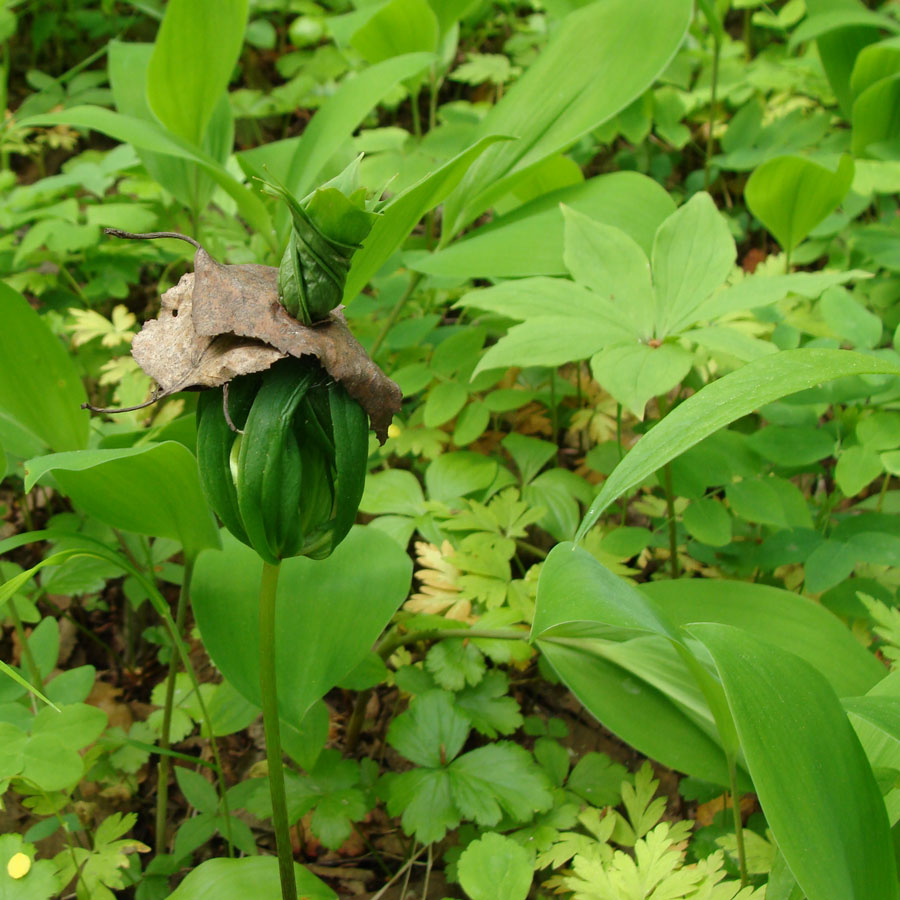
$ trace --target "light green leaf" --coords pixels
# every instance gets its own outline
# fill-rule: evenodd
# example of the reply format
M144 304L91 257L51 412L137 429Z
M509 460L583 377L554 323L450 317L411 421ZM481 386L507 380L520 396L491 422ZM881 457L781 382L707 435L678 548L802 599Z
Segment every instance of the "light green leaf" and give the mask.
M344 292L344 303L351 301L402 243L425 214L439 204L459 182L473 161L490 146L503 138L499 136L490 136L482 139L461 153L390 201L376 221L361 250L355 252Z
M90 414L80 408L87 398L75 365L64 346L22 296L5 284L0 284L0 316L4 325L0 331L0 356L4 360L0 372L0 408L20 426L47 446L56 450L74 450L87 445ZM15 447L10 445L9 450L15 452Z
M215 107L226 90L243 43L248 11L248 0L168 0L149 64L146 89L148 102L165 127L175 134L199 147Z
M147 150L197 162L235 202L246 221L269 241L274 242L270 217L261 199L233 176L218 162L177 135L168 133L158 126L127 115L122 115L100 107L76 106L62 111L29 117L17 123L22 127L65 125L98 131L132 145L138 150Z
M618 401L642 420L647 402L653 397L663 395L680 383L690 370L693 360L692 354L678 344L664 343L656 348L643 343L635 342L628 344L617 344L598 353L591 358L591 370L598 383Z
M350 43L368 63L373 64L405 54L420 52L435 52L438 48L439 26L437 18L426 0L392 0L383 6L359 29L353 34Z
M563 261L564 241L564 222L561 205L565 205L606 225L617 228L631 237L649 255L657 226L674 210L675 205L669 194L656 182L644 175L626 171L597 176L582 183L554 190L524 204L438 252L409 261L412 267L427 274L461 277L519 278L542 275L565 275L567 271Z
M174 892L168 895L167 900L246 900L251 897L261 900L275 900L281 896L278 860L276 856L251 856L240 859L209 859L192 869ZM293 867L299 895L310 900L337 900L337 894L305 868L294 862Z
M696 310L726 279L732 269L736 256L735 244L724 218L719 213L709 194L700 191L663 222L656 234L652 256L652 267L656 293L656 337L663 338L678 331L696 320Z
M704 387L673 410L633 448L606 481L584 518L575 539L580 541L608 506L624 493L642 482L655 471L720 428L760 407L790 394L843 376L869 374L900 375L900 368L888 361L850 351L814 349L799 349L780 353L751 363Z
M810 231L838 206L847 194L853 179L854 165L851 157L845 154L841 158L836 172L806 158L795 156L781 156L768 160L753 172L745 187L745 200L751 211L775 237L785 251L790 252L808 235Z
M564 205L565 239L564 259L566 266L574 279L619 308L631 329L638 338L646 340L652 337L655 322L654 293L650 272L650 263L640 246L623 231L601 223Z
M218 533L200 484L196 459L181 443L167 442L131 448L87 450L56 454L35 458L26 463L26 491L30 489L45 473L52 472L58 484L78 508L118 528L142 534L175 538L181 543L188 557L194 557L201 549L219 546Z
M833 690L818 672L798 657L728 625L700 624L689 628L709 650L718 670L735 721L743 753L767 822L797 882L810 900L868 900L875 897L889 899L898 897L897 872L885 807L867 759Z
M836 464L834 474L837 485L846 497L856 496L869 484L883 472L883 468L879 454L864 446L851 446L841 452Z
M445 204L443 245L514 186L516 177L548 157L565 149L641 95L667 64L679 46L691 18L690 0L649 0L637 6L627 0L608 0L578 9L563 20L546 49L487 115L479 126L478 135L505 134L519 139L490 149L476 162Z
M488 833L468 845L459 858L457 869L460 884L472 900L525 900L530 890L533 874L532 859L527 850L514 840L496 833Z
M355 527L329 558L320 561L299 557L282 562L278 593L276 665L278 670L280 711L286 721L298 725L308 708L356 667L369 650L407 593L411 579L411 563L405 552L390 537L370 528ZM223 534L224 551L203 553L197 562L192 587L192 603L198 627L208 652L225 677L249 700L259 706L258 595L263 563L253 551L229 535ZM366 567L366 591L360 594L359 581L362 564ZM335 628L335 622L353 622L353 629Z

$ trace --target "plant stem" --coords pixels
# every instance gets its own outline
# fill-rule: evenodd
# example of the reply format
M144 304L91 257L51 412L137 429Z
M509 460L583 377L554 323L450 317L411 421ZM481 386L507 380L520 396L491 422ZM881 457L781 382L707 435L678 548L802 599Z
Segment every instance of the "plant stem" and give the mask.
M737 784L736 761L733 753L728 753L727 762L729 773L729 788L731 796L740 878L742 887L747 884L747 870L745 848L743 834L743 825L740 810L739 798L737 792Z
M423 273L414 273L407 288L396 303L388 317L381 331L374 341L370 350L370 356L375 357L377 353L391 329L397 320L405 305L423 277Z
M260 685L262 697L263 717L269 775L269 783L283 900L297 900L297 894L288 821L279 722L276 675L275 644L276 596L280 566L264 562L259 597L259 623Z
M721 41L716 31L712 28L713 46L713 55L710 87L711 91L706 148L704 166L704 190L708 190L710 182L710 161L712 154L714 140L713 136L715 121L715 110L717 95L717 86L719 70L719 62L721 47Z
M670 557L670 569L672 578L677 579L680 575L677 551L677 528L674 505L674 495L670 463L666 463L663 469L666 499Z
M21 648L22 658L28 671L33 686L39 690L43 690L43 682L41 674L31 650L14 598L10 597L8 601L8 608Z
M422 129L421 116L419 108L419 92L417 91L410 94L413 131L416 138L421 138L422 134Z
M166 834L169 772L170 766L168 755L164 753L160 755L157 767L157 794L155 840L155 851L158 856L166 852ZM168 671L162 724L159 745L166 750L170 749L170 734L178 666L178 653L173 646ZM175 628L179 635L183 633L190 590L190 585L195 561L193 557L187 557L185 561L183 577L175 615Z

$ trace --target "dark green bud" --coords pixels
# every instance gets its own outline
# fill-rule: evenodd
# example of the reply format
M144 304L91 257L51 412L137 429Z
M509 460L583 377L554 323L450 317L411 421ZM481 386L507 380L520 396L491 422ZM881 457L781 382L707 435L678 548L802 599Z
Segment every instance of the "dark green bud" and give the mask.
M317 363L290 357L276 363L268 371L236 378L227 387L203 392L198 403L197 453L202 483L210 503L227 529L272 565L291 556L327 557L348 533L355 519L365 482L368 451L368 421L365 413L340 384L331 380Z

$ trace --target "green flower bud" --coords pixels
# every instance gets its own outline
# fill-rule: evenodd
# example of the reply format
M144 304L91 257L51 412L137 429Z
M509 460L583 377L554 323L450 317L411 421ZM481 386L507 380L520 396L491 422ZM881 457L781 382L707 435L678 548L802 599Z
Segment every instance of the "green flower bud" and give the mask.
M272 565L291 556L327 557L348 533L356 516L365 481L368 450L368 423L366 414L340 383L332 381L317 363L290 357L276 363L266 372L234 378L225 393L222 388L201 393L198 405L197 452L201 481L210 503L227 529Z

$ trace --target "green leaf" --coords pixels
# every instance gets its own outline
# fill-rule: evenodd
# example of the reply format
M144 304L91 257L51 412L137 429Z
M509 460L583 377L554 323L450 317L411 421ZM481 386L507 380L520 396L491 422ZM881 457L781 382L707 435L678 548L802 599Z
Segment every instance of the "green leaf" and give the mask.
M866 155L880 157L887 148L892 158L896 158L896 152L888 148L895 146L900 132L900 123L897 118L896 111L900 102L900 74L879 81L864 90L854 102L852 110L852 149L854 154L860 156Z
M445 765L456 757L462 748L470 730L469 720L453 707L452 694L443 690L430 690L414 698L411 702L408 710L395 718L388 729L387 741L397 752L416 765L435 768Z
M628 778L628 770L622 765L614 762L605 754L592 751L585 754L573 768L566 783L567 788L595 807L614 806L620 802L622 782Z
M843 342L859 349L872 349L880 344L883 327L880 317L869 311L844 288L835 286L825 290L819 302L819 308L826 323L834 335Z
M23 750L23 761L22 776L38 785L43 791L57 791L71 789L79 782L84 773L84 764L82 756L65 742L64 738L49 732L41 732L29 738Z
M214 109L226 90L243 43L248 13L248 0L169 0L158 33L149 65L146 91L148 102L165 127L175 134L199 147Z
M525 900L529 893L533 876L532 858L526 849L510 838L496 833L489 833L469 844L458 859L457 870L460 884L472 900Z
M643 419L646 404L651 398L665 394L681 382L690 370L693 362L692 354L678 344L664 343L655 347L640 342L608 347L591 357L591 371L599 384L639 419Z
M107 723L106 713L97 707L82 703L74 703L57 709L46 707L38 712L33 721L32 734L51 734L63 741L68 748L79 750L93 743L105 730Z
M478 135L505 134L519 139L490 149L473 166L445 204L443 245L514 186L515 180L544 159L567 148L641 95L667 64L679 46L691 18L690 0L649 0L637 7L626 0L612 0L578 9L563 20L545 50L480 123Z
M284 177L275 169L272 173L282 180L290 192L297 197L305 196L315 185L324 167L377 103L401 81L410 78L430 64L435 59L432 53L413 53L391 58L366 69L364 77L346 79L315 115L297 143ZM265 162L265 157L260 157L260 162Z
M813 349L799 349L780 353L751 363L707 385L677 407L639 441L608 478L584 518L575 539L580 541L608 506L622 494L641 483L655 471L720 428L748 413L784 396L847 375L880 374L900 375L900 369L891 362L849 351Z
M653 337L655 320L654 293L647 256L638 244L621 230L601 223L564 205L565 239L564 261L573 278L610 302L619 304L635 334L645 340Z
M845 154L840 159L836 172L808 159L796 156L781 156L768 160L754 171L746 184L744 195L749 209L775 237L784 250L790 253L810 232L817 225L839 205L846 195L853 180L854 166L852 158Z
M490 669L477 685L465 687L456 693L455 705L468 719L474 729L489 738L496 738L498 734L511 735L523 722L518 703L513 697L507 696L508 680L504 672L498 669Z
M350 43L368 63L374 64L400 55L418 52L434 52L438 49L439 27L437 18L426 0L389 0L359 29L353 34Z
M59 888L56 877L56 866L48 859L35 860L36 851L34 845L23 840L22 836L12 833L0 835L0 896L7 900L48 900L59 895ZM25 854L33 861L27 873L19 878L13 878L9 873L7 867L10 861L17 854Z
M88 437L89 414L80 408L87 398L75 365L64 346L22 296L5 284L0 284L0 314L3 324L0 334L0 354L4 361L0 374L0 408L22 428L54 450L73 450L86 446ZM15 454L17 448L10 443L6 449Z
M835 694L823 677L805 661L741 630L724 625L702 624L690 626L690 631L709 649L720 675L751 777L769 826L795 878L810 900L849 900L879 897L889 900L898 896L897 875L888 821L881 795L863 750Z
M180 542L189 557L193 557L203 549L219 547L218 533L200 484L196 459L181 443L167 441L133 448L85 450L54 454L30 460L26 463L26 491L30 489L44 474L51 472L63 491L78 508L117 528L144 534L174 538Z
M188 803L201 813L213 814L218 811L219 803L219 798L215 787L198 773L182 766L175 766L174 772L178 786Z
M431 428L440 426L454 418L461 411L469 396L465 387L457 381L437 382L430 391L424 407L423 419L425 426Z
M354 256L344 293L344 302L348 303L359 293L369 280L401 245L425 214L443 201L449 192L454 189L470 166L489 146L504 138L500 136L486 136L391 200L382 210L362 248Z
M310 706L354 669L365 656L401 602L406 598L411 579L411 563L405 552L390 537L370 528L355 527L328 559L291 558L282 562L278 593L276 659L281 717L297 726ZM228 680L251 702L259 705L258 596L263 563L253 551L227 534L223 534L223 552L207 552L198 559L192 586L192 603L197 624L208 652ZM360 595L359 580L363 560L366 572L366 592Z
M736 257L735 245L724 217L718 211L709 194L700 191L664 221L655 236L652 258L653 277L656 291L656 311L655 336L659 338L675 333L696 320L696 309L724 282L731 271Z
M805 497L793 482L773 476L754 477L726 486L726 496L734 514L748 521L784 528L813 528L813 521Z
M498 462L470 450L443 454L429 464L425 472L425 482L429 499L448 502L486 488L492 484L497 474Z
M616 172L595 177L581 183L551 191L518 207L436 253L409 261L411 267L428 274L456 277L515 278L543 275L565 275L567 271L564 261L564 221L562 205L578 211L603 224L619 229L633 239L649 255L657 226L675 209L674 201L659 184L646 176L633 172Z
M169 894L167 900L246 900L249 896L261 900L275 900L281 896L278 860L276 856L253 856L240 859L210 859L193 868L173 893ZM313 900L337 900L337 894L305 868L294 862L293 866L299 896Z
M76 106L63 111L30 117L18 123L20 127L39 127L63 124L99 131L134 147L193 161L209 174L218 185L235 201L240 212L249 224L273 244L272 225L268 212L259 196L236 179L215 159L177 135L168 133L158 126L131 116L122 115L100 107Z
M683 514L684 524L691 537L707 545L720 547L725 546L732 540L732 525L731 518L722 504L713 498L702 498L691 502Z
M835 468L834 475L837 485L845 496L852 497L858 494L884 471L881 460L878 454L864 446L851 446L840 453Z

